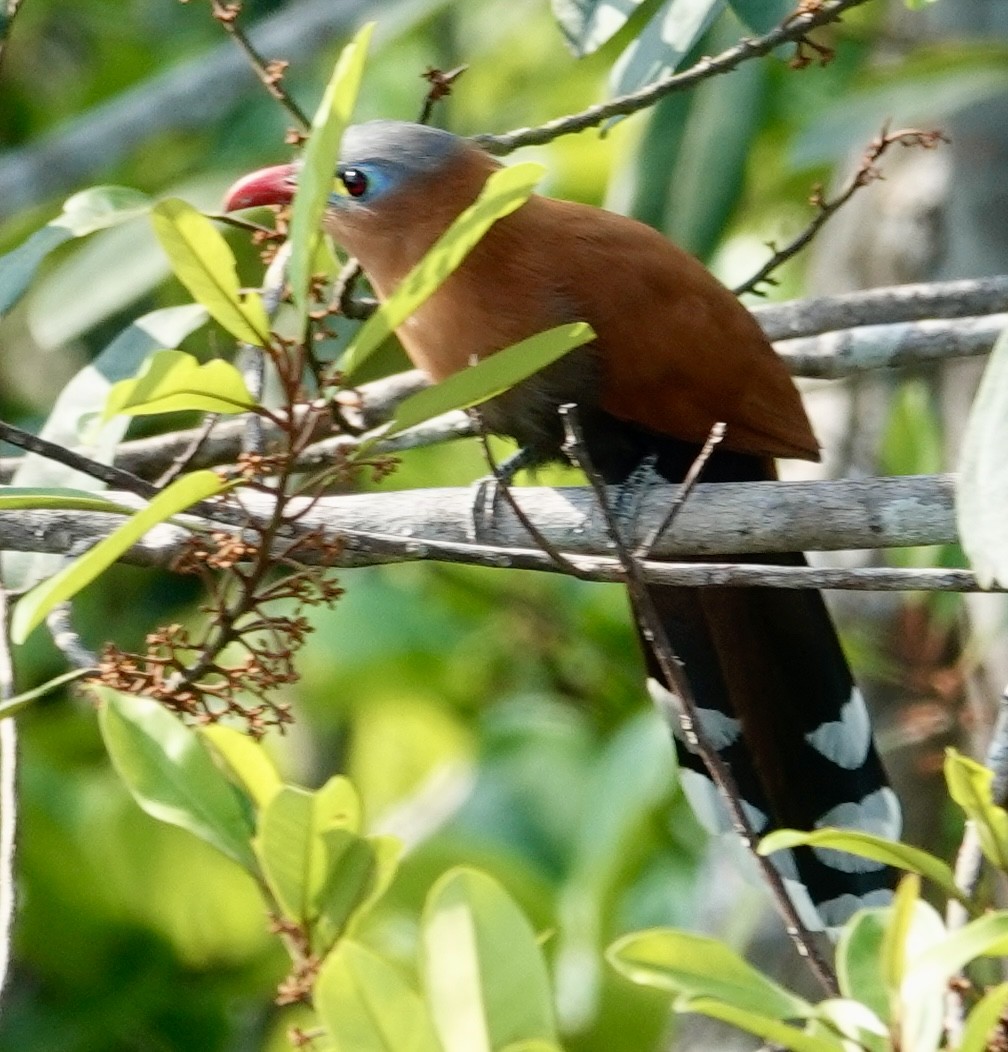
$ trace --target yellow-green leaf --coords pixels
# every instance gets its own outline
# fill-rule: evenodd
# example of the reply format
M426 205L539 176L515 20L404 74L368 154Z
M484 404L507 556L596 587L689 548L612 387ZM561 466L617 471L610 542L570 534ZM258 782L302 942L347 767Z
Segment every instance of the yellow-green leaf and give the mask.
M766 1043L796 1052L845 1052L845 1046L840 1040L823 1032L810 1034L771 1016L764 1015L755 1008L745 1008L709 997L679 997L672 1006L677 1013L699 1013L726 1023L757 1036Z
M132 220L149 210L151 203L147 196L133 189L115 186L97 186L75 194L66 201L60 215L35 232L14 249L0 257L0 317L7 313L21 298L46 257L59 246L70 240Z
M207 218L187 203L179 199L166 199L155 206L151 214L152 225L178 279L218 323L240 341L262 347L268 346L270 325L260 296L255 292L241 293L234 257L225 239Z
M587 323L577 322L556 327L533 336L499 351L471 367L454 374L435 386L418 391L400 404L385 436L398 433L448 411L475 406L501 393L576 348L592 341L596 335Z
M54 607L70 598L96 578L119 558L150 529L196 503L220 492L229 484L211 470L202 470L185 475L164 490L144 508L133 515L111 534L83 555L26 593L15 605L11 627L12 639L21 644Z
M134 509L94 493L82 490L42 487L24 487L0 486L0 510L39 509L131 513Z
M762 839L758 848L759 854L768 855L776 851L801 845L834 849L877 861L919 874L931 880L944 891L956 898L961 898L951 868L940 859L924 851L881 837L852 830L825 828L811 832L791 830L776 830Z
M282 785L282 780L273 762L263 745L233 728L218 724L214 724L200 729L200 733L233 781L241 787L260 809L266 806Z
M431 890L422 915L422 962L426 996L445 1052L501 1052L510 1045L527 1040L555 1041L557 1037L548 976L542 952L530 923L505 890L486 873L462 868L447 872Z
M329 1034L336 1052L442 1052L429 1012L422 999L395 967L367 948L349 939L342 941L325 960L315 983L313 994L314 1005Z
M146 361L136 377L118 382L110 388L104 411L104 420L119 414L135 416L182 411L199 411L227 414L246 412L253 408L254 401L239 370L229 362L217 358L201 365L194 356L178 350L163 349L154 352Z
M99 717L103 737L116 770L139 805L156 819L187 829L226 854L253 874L257 869L250 842L253 830L250 810L242 797L217 768L196 733L158 703L150 699L130 696L104 688L95 688L101 702Z
M523 205L544 173L543 166L533 163L522 163L493 172L474 203L462 212L371 318L365 323L350 344L343 361L344 371L349 374L359 367L456 269L494 223Z
M989 1043L994 1027L998 1025L1008 1001L1008 983L1003 983L988 990L985 994L969 1013L957 1052L983 1052L996 1046Z
M669 991L688 998L714 998L742 1010L752 1011L780 1020L811 1015L813 1010L810 1004L762 974L725 944L711 937L670 929L652 929L633 933L619 939L607 949L606 957L615 968L633 982Z
M884 982L890 991L898 991L903 981L907 965L908 938L920 893L920 876L912 872L902 877L895 893L881 947L881 965Z
M946 780L951 797L974 823L983 853L992 864L1003 872L1008 872L1008 811L994 803L992 796L993 773L985 766L959 753L953 749L947 749L944 767Z
M299 329L303 329L309 308L309 285L319 240L321 223L331 189L339 143L352 115L359 89L374 23L366 23L342 51L313 120L311 133L305 147L292 213L290 237L292 247L289 274L292 296L298 317Z

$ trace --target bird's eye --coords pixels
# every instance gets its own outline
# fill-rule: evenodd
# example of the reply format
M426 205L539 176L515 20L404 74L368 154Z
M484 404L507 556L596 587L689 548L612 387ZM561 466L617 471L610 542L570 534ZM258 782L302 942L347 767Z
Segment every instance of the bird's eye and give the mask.
M367 176L359 169L350 167L343 170L339 173L340 179L347 192L351 197L358 198L362 196L366 193L369 184Z

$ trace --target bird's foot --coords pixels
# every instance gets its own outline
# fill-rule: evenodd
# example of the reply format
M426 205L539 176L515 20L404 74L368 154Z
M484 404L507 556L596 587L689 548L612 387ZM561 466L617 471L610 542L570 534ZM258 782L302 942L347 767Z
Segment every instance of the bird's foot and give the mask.
M501 496L501 487L510 485L518 471L531 466L538 462L534 453L529 447L522 447L495 468L495 473L479 479L472 486L473 495L467 532L467 539L472 543L478 542L482 533L493 521Z
M653 485L665 481L656 469L657 454L646 455L618 486L612 509L613 514L623 534L631 543L636 544L639 522L644 500Z

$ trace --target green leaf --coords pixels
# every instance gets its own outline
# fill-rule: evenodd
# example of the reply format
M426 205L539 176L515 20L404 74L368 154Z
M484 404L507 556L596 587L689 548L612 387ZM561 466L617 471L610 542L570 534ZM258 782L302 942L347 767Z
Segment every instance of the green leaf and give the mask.
M240 289L234 257L225 239L208 219L187 203L179 199L165 199L152 209L151 218L155 233L165 252L178 279L217 322L240 341L260 347L268 347L270 326L261 298L253 292L243 294Z
M881 1020L890 1019L892 990L886 984L882 968L882 950L888 924L888 909L874 909L859 910L841 930L836 947L836 970L840 992L846 997L867 1005Z
M372 951L346 938L325 959L314 986L313 997L315 1007L327 1030L337 1052L442 1052L429 1012L421 998L396 969Z
M633 13L645 0L627 0L617 5L610 0L550 0L553 14L571 49L577 57L582 57L595 51L610 39L622 28Z
M128 188L113 186L99 186L80 192L67 199L60 215L32 235L12 251L0 257L0 319L20 300L44 260L54 249L68 241L134 219L150 209L150 200L146 195Z
M266 877L285 913L311 933L313 949L323 951L348 928L351 920L383 893L394 874L399 851L390 838L366 838L358 834L361 805L348 780L337 776L315 793L289 786L281 787L263 808L255 847Z
M785 21L795 10L793 0L728 0L729 5L737 18L751 31L762 35Z
M347 932L352 932L357 924L388 890L397 872L403 844L393 836L370 836L363 838L343 830L330 830L323 834L326 851L328 877L318 895L319 918L317 924L319 946L326 948ZM366 850L360 849L350 838L358 840L366 846Z
M95 689L100 700L99 721L107 749L117 772L141 808L156 819L186 829L218 849L255 875L257 870L250 843L253 832L251 816L242 797L217 768L197 734L159 704L147 698L132 697L101 687Z
M692 997L682 996L672 1004L677 1013L695 1012L728 1023L760 1038L767 1043L797 1052L845 1052L844 1045L836 1038L823 1033L813 1035L789 1025L778 1018L764 1015L755 1008L746 1008L709 997L696 996Z
M194 504L222 491L228 484L213 471L205 470L190 473L178 479L149 503L86 553L34 588L20 599L15 606L11 624L12 640L21 644L54 607L69 599L97 577L124 554L152 528Z
M28 487L0 486L0 510L34 509L109 512L130 514L135 510L127 505L113 501L98 494L69 489L51 489L47 487Z
M326 877L316 896L317 918L314 925L313 947L323 952L352 927L387 890L397 870L401 849L401 843L393 837L363 837L344 829L330 829L321 834L325 849Z
M312 130L305 147L293 208L290 231L291 251L289 279L298 321L298 331L303 331L309 308L309 286L318 244L321 237L320 228L328 198L333 189L334 171L340 140L350 120L358 93L374 23L366 23L341 53L312 122Z
M135 416L191 410L227 414L247 412L254 407L254 401L239 370L229 362L217 358L201 365L193 355L177 350L164 349L155 351L145 363L136 377L116 383L109 392L104 411L104 420L119 414Z
M357 369L458 267L483 236L497 220L515 211L525 203L546 170L539 164L523 163L493 171L473 204L460 214L382 305L361 328L351 342L344 357L343 368L348 375Z
M948 938L943 920L933 907L922 901L916 901L912 921L906 932L905 973L892 1008L892 1031L899 1034L900 1046L920 1052L936 1052L942 1037L944 1017L944 998L949 977L936 969L918 968L919 961L931 959L930 955L940 953Z
M5 699L0 705L0 719L5 719L18 714L29 706L33 702L66 684L86 676L94 675L95 669L87 668L75 668L32 689Z
M997 1047L989 1042L994 1028L999 1025L1003 1013L1008 1003L1008 983L1003 983L988 990L969 1013L957 1052L985 1052L989 1048Z
M578 347L590 342L596 337L588 323L578 322L556 327L533 336L492 354L475 365L450 376L435 386L418 391L400 404L383 438L396 434L432 418L455 409L469 408L496 396Z
M563 1049L556 1043L539 1039L532 1039L517 1042L509 1045L504 1048L501 1052L563 1052Z
M258 742L233 728L217 724L201 727L199 733L208 744L228 775L249 797L259 809L264 808L282 786L280 775L265 748Z
M726 0L667 0L620 57L613 68L610 80L610 92L614 97L627 94L655 81L676 68L694 45L726 7Z
M826 829L809 832L790 830L777 830L763 838L758 848L759 854L768 855L776 851L802 845L835 849L888 864L926 877L951 896L961 899L951 868L940 859L924 851L874 835L851 830Z
M432 888L424 908L422 920L422 967L426 994L445 1052L498 1052L517 1042L529 1040L557 1041L550 986L542 952L530 923L505 890L487 874L459 867L446 873Z
M936 986L943 986L969 963L981 956L1001 956L1008 953L1008 911L998 911L987 914L948 934L940 941L915 956L908 970L908 982L924 980Z
M681 141L675 164L666 169L666 195L662 229L676 243L701 259L709 258L720 243L726 227L737 208L756 139L763 128L771 67L766 63L749 62L722 76L711 78L696 86L681 134ZM726 17L710 30L703 45L715 54L737 43L742 28L734 18ZM710 179L710 172L718 172L717 179Z
M808 1002L775 983L745 961L724 943L709 937L671 929L652 929L626 935L611 945L606 952L607 958L614 967L633 982L672 992L686 998L714 998L739 1010L753 1012L778 1020L810 1016L814 1010Z
M947 749L944 767L946 779L951 797L974 823L983 852L991 864L1003 872L1008 872L1008 811L993 803L992 794L993 773L985 766L951 749Z
M881 948L881 966L884 984L890 991L898 991L903 981L908 961L908 940L920 894L920 877L916 874L907 874L900 881L894 896Z
M970 412L962 444L957 489L957 515L959 534L965 552L982 585L989 586L994 583L1008 583L1008 547L1004 543L1004 523L1008 508L1008 459L1003 454L1008 435L1008 329L997 340L988 361Z
M889 1031L877 1014L864 1004L852 999L832 998L821 1002L816 1006L817 1016L807 1024L807 1031L816 1037L825 1030L828 1037L840 1036L853 1044L844 1047L862 1049L866 1052L891 1052L892 1044Z

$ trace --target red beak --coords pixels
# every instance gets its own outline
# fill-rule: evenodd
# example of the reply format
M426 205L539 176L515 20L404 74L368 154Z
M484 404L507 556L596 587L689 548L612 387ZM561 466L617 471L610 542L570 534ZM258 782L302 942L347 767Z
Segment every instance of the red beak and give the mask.
M228 212L257 206L286 204L292 201L296 187L298 166L293 164L286 164L262 169L246 175L233 184L226 193L224 200L224 211Z

